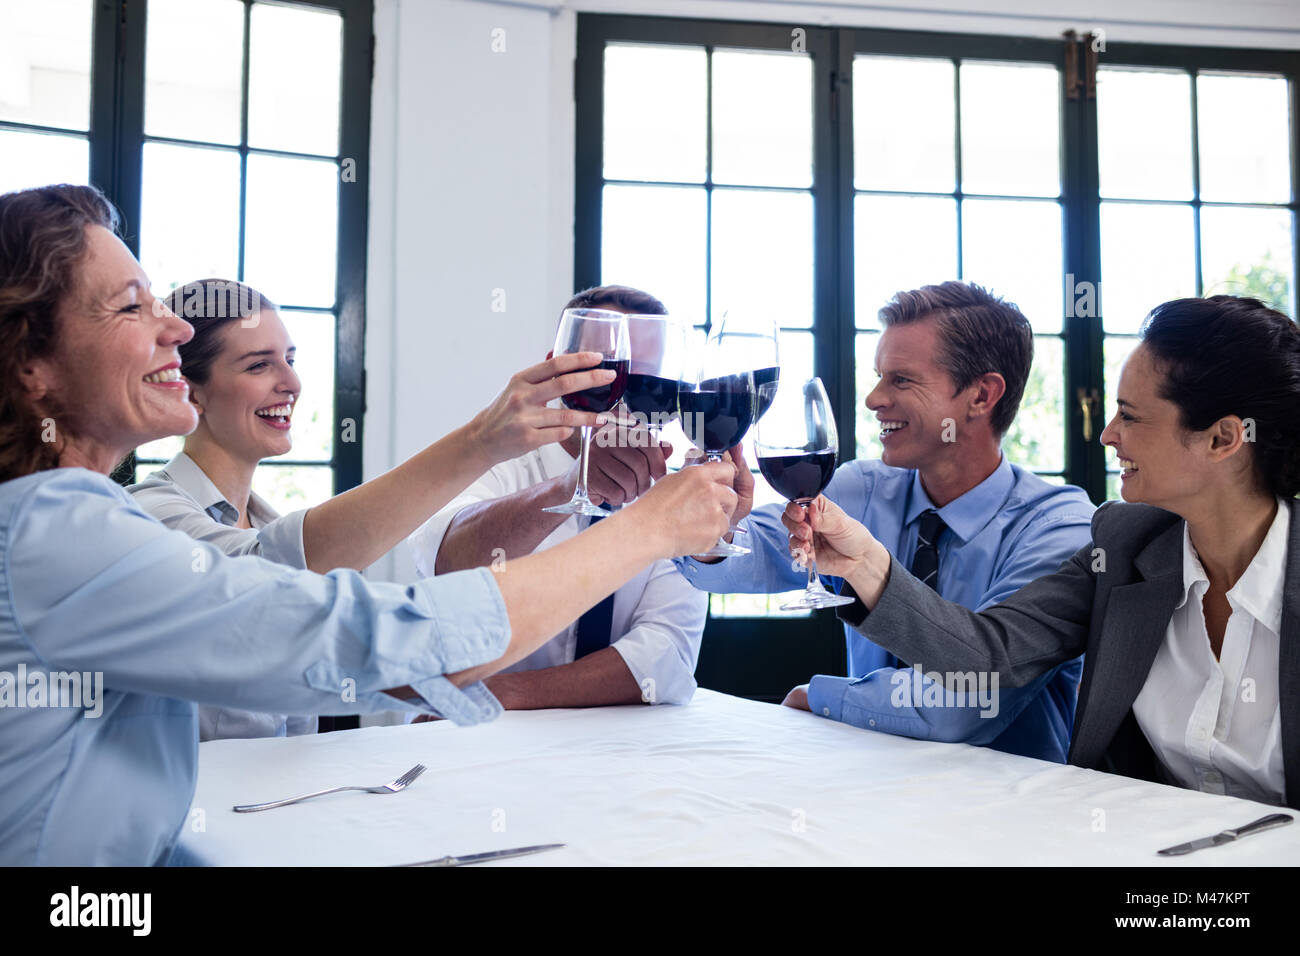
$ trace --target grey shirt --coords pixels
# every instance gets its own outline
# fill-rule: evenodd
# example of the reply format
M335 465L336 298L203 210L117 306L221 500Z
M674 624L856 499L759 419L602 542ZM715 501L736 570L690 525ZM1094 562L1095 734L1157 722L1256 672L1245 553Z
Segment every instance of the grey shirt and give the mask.
M249 494L248 515L252 529L237 528L238 509L231 505L198 465L182 451L161 470L128 489L139 505L169 528L186 532L190 537L212 544L230 556L254 555L299 569L307 568L302 533L306 508L282 517L255 493ZM317 717L262 713L206 705L199 708L200 740L286 736L316 733Z

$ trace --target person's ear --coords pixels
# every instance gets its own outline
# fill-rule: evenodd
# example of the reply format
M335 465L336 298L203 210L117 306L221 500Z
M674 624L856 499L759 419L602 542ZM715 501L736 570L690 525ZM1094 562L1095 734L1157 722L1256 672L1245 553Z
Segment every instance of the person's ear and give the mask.
M1253 422L1248 426L1246 422L1233 414L1220 419L1207 429L1209 439L1208 448L1209 457L1212 462L1219 462L1225 460L1238 452L1247 441L1253 441Z
M34 359L19 369L19 377L31 401L37 404L55 390L55 378L53 366L44 359Z
M990 372L981 376L973 382L971 387L972 391L971 398L968 408L968 418L972 419L980 417L991 416L993 410L997 403L1006 393L1006 381L1000 373Z
M198 387L194 382L187 379L190 385L189 392L189 401L194 405L197 412L200 416L204 413L203 402Z

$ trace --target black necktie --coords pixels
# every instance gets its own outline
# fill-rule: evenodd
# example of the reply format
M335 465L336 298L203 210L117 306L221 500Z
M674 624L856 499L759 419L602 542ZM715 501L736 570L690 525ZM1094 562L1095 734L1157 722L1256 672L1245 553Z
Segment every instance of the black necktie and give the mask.
M576 630L575 660L609 646L611 642L612 619L615 594L610 594L580 617ZM588 527L603 519L597 517L592 517Z
M929 509L921 514L919 519L917 545L910 568L911 574L938 591L938 555L937 544L939 536L946 525L934 509ZM895 657L895 666L906 670L910 665Z
M937 545L939 537L946 525L935 509L931 509L922 513L918 521L917 545L910 568L911 573L921 581L938 591L938 579L939 559Z

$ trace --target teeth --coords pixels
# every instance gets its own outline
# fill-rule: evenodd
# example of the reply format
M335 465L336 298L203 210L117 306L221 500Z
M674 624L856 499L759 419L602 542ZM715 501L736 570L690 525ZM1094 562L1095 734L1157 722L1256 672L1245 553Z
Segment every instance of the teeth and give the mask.
M292 408L292 404L283 404L263 409L257 410L256 414L262 417L269 417L286 418L291 414Z
M1129 471L1136 471L1138 470L1134 462L1128 459L1120 458L1118 462L1122 470Z
M180 381L181 375L179 368L174 367L144 376L144 382L159 384L169 382Z
M882 424L881 429L881 435L887 435L906 426L906 423L891 423L887 424Z

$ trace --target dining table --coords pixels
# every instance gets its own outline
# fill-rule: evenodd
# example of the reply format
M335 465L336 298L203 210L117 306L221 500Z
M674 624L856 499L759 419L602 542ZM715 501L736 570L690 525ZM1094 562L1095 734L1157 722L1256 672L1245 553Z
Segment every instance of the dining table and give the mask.
M1150 867L1300 865L1300 825L1284 826L1183 856L1160 856L1158 850L1240 826L1284 808L959 744L911 739L859 728L809 712L700 689L687 705L640 705L505 712L493 721L466 727L435 721L278 738L219 740L202 743L196 793L176 851L179 863L224 866L391 866L535 845L564 844L556 849L493 861L485 866L1127 866ZM281 799L335 786L384 784L418 763L428 770L398 793L341 792L262 812L235 813L232 806Z

